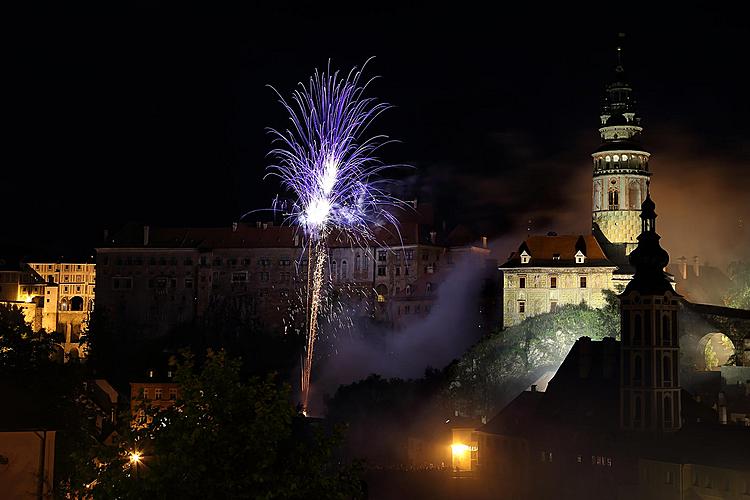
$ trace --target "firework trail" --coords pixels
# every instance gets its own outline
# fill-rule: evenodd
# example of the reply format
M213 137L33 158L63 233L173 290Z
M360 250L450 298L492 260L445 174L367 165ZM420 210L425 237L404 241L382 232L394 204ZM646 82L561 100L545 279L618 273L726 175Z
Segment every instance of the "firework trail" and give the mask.
M276 146L270 153L275 163L268 167L268 175L280 178L282 185L294 195L295 200L284 206L285 222L302 227L305 237L305 249L308 253L307 284L305 305L307 342L302 372L302 409L307 409L315 341L317 337L327 255L327 241L330 237L345 238L353 245L363 245L374 240L374 230L379 227L397 227L396 217L386 209L404 203L384 191L389 181L382 176L383 171L393 166L383 164L374 154L389 139L383 135L363 137L372 121L391 106L363 95L372 79L362 82L362 70L353 69L343 78L338 71L331 73L330 62L326 72L314 72L307 85L300 83L288 102L276 89L280 102L289 115L290 124L286 130L269 129Z

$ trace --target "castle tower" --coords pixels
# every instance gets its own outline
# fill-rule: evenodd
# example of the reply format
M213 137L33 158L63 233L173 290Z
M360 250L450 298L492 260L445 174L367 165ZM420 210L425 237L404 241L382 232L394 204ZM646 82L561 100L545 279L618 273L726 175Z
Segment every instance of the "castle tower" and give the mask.
M667 252L659 244L660 237L655 231L655 205L647 192L640 215L641 223L641 233L638 237L638 246L630 255L630 262L635 268L635 275L620 297L621 307L620 425L623 429L659 432L677 431L681 426L681 404L679 378L679 348L678 303L679 295L675 293L664 271L669 259Z
M639 141L642 130L635 108L635 100L623 66L623 56L622 47L617 47L617 64L610 83L606 85L600 117L601 125L599 129L602 143L593 154L593 195L592 212L594 229L598 228L602 237L606 240L602 244L610 243L624 245L626 256L634 249L640 229L639 213L641 204L646 194L646 184L651 174L648 168L649 153L644 150Z

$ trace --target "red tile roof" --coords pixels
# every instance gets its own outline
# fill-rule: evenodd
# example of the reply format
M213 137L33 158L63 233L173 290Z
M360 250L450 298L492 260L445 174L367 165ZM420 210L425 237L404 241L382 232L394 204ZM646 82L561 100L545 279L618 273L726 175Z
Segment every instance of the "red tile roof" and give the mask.
M596 239L593 235L554 235L552 236L530 236L520 245L518 250L512 253L509 259L501 268L529 267L543 266L548 267L568 267L572 265L599 266L615 266L607 257ZM575 255L580 250L586 258L583 264L576 264ZM521 264L521 254L525 250L531 258L528 264Z

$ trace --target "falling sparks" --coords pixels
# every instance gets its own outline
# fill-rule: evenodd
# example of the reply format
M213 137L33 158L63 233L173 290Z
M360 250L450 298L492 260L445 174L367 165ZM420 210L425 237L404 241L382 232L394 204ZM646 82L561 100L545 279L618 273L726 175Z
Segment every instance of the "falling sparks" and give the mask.
M344 79L337 71L332 73L329 65L327 72L315 72L306 86L301 83L289 102L277 92L280 102L288 113L291 124L285 131L269 129L277 146L269 153L275 163L268 167L268 176L277 176L296 199L284 208L287 222L302 227L305 237L305 249L308 255L307 284L305 301L307 342L302 372L302 410L307 412L315 340L318 334L318 317L323 306L325 270L328 251L327 240L333 234L348 239L352 245L362 245L374 240L374 228L388 226L397 227L396 217L386 209L403 203L383 190L389 181L380 175L392 166L383 164L374 154L387 140L387 136L379 135L363 138L364 133L373 120L391 106L363 95L372 78L361 84L362 70L352 69Z

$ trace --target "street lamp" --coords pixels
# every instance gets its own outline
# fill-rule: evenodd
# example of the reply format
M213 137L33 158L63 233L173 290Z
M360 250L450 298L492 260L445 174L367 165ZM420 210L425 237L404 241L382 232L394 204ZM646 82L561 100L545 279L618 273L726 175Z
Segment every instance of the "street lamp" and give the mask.
M138 478L138 467L141 462L142 458L142 456L139 451L134 451L130 453L129 458L130 463L135 467L135 473L136 481Z

